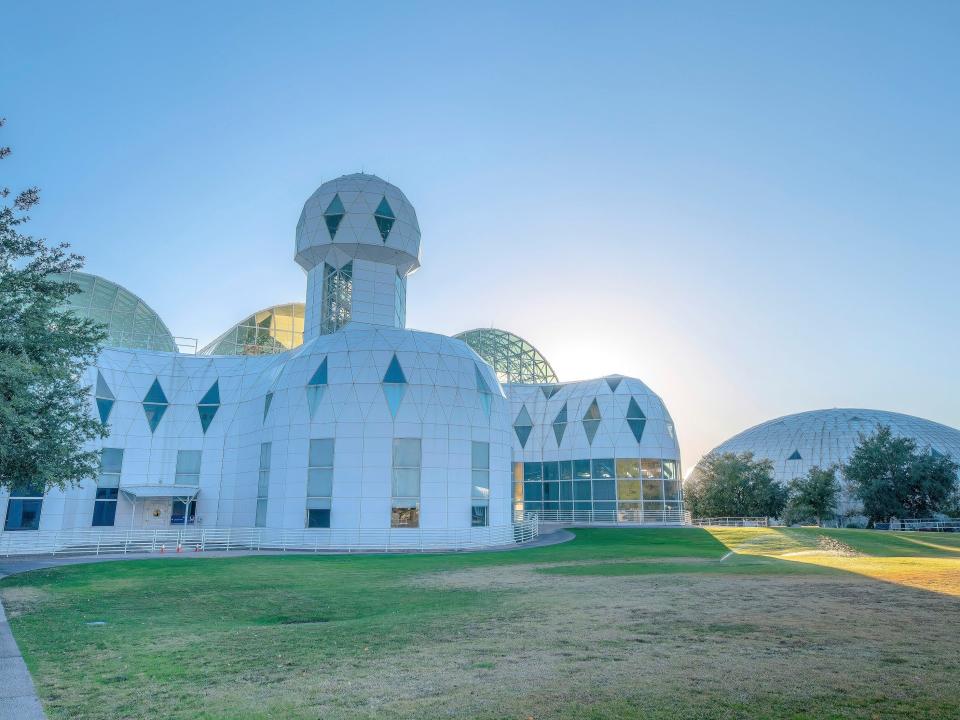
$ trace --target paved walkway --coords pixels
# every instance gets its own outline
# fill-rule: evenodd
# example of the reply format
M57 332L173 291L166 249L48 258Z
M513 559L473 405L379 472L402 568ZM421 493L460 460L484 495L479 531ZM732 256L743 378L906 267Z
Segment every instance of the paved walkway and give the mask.
M2 604L0 604L0 720L47 720L34 688L30 675L10 630Z

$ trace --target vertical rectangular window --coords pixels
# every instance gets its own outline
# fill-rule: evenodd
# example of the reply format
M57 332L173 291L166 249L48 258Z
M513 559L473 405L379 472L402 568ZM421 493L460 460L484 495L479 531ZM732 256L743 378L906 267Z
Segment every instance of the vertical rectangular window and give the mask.
M38 530L39 526L43 497L43 492L41 488L25 486L11 487L4 527L6 531L28 530Z
M327 263L324 264L324 273L321 308L321 334L331 334L347 324L351 318L352 296L352 261L338 269Z
M170 521L170 525L176 525L194 524L196 519L196 500L191 500L188 502L178 499L174 499L172 503Z
M471 526L478 527L484 527L489 525L490 460L490 448L488 442L472 441L472 493Z
M198 486L199 480L201 457L201 451L197 450L178 450L175 478L175 484L181 485Z
M391 528L419 528L420 481L421 471L421 440L417 438L394 438L393 444L392 498Z
M114 526L118 500L118 490L120 482L124 450L117 448L103 448L101 452L100 472L98 477L92 522L93 527L105 527Z
M517 462L513 462L513 469L512 487L514 519L521 520L524 509L523 463Z
M306 502L306 528L329 528L331 524L332 490L334 459L334 439L330 438L310 439L308 462Z
M268 501L272 443L270 442L263 442L260 447L260 451L256 508L255 521L255 527L265 527L266 523L267 505Z

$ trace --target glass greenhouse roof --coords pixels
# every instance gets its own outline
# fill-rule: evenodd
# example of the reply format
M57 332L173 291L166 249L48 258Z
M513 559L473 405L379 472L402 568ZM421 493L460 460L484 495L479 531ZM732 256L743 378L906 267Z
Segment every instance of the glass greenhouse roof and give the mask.
M62 281L75 283L81 290L67 299L68 306L75 314L106 325L108 334L105 345L116 347L176 352L177 346L173 336L158 315L141 299L121 286L95 275L76 271L54 276Z
M255 313L240 322L198 352L204 355L252 355L275 354L300 346L303 341L305 303L291 303L271 307Z
M512 383L555 383L559 381L552 367L543 355L531 344L522 338L507 331L494 328L481 328L463 332L453 336L465 342L482 358L492 366L501 382Z

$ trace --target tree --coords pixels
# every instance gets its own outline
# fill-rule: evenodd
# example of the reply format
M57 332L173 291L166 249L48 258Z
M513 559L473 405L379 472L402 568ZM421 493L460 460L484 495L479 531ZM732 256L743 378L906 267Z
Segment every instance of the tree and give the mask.
M752 453L746 452L739 454L728 453L720 454L711 453L702 459L695 474L687 483L684 490L685 502L694 517L739 517L752 516L779 517L787 498L787 490L773 479L773 463L769 460L755 460Z
M784 515L785 519L790 523L813 519L819 526L824 519L832 518L839 498L840 489L835 467L822 468L812 467L805 476L792 480L789 486L789 496Z
M874 522L885 521L892 517L928 517L934 513L948 508L956 501L958 464L949 457L929 450L918 451L916 443L912 438L894 436L889 426L879 426L874 434L869 436L860 435L859 440L849 460L843 467L843 473L857 497L863 502L865 514Z
M82 268L83 258L68 251L68 244L49 246L44 241L21 232L29 217L26 213L39 202L39 190L33 186L15 195L11 204L5 202L0 210L0 488L28 487L39 490L66 486L97 475L99 453L82 449L91 440L106 436L107 430L91 413L89 388L81 383L83 372L93 361L106 334L103 326L70 313L63 304L68 296L81 290L76 284L58 281L52 275ZM0 188L0 198L10 198L10 189ZM0 160L10 154L8 146L0 149Z

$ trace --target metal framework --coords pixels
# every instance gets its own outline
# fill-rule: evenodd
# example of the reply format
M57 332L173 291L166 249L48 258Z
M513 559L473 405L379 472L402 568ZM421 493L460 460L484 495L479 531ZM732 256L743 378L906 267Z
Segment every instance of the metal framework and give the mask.
M200 355L263 355L280 353L300 346L303 342L304 319L305 307L304 303L290 303L282 305L273 306L257 312L238 323L199 351Z
M555 372L547 360L532 344L520 337L507 331L495 328L477 328L453 336L465 342L483 359L492 366L501 382L508 383L555 383L559 382Z
M170 331L157 314L140 298L124 288L99 276L77 271L56 275L59 280L76 284L80 287L80 291L68 297L67 302L70 310L75 314L106 325L108 334L105 344L109 346L171 352L178 352L178 345Z

